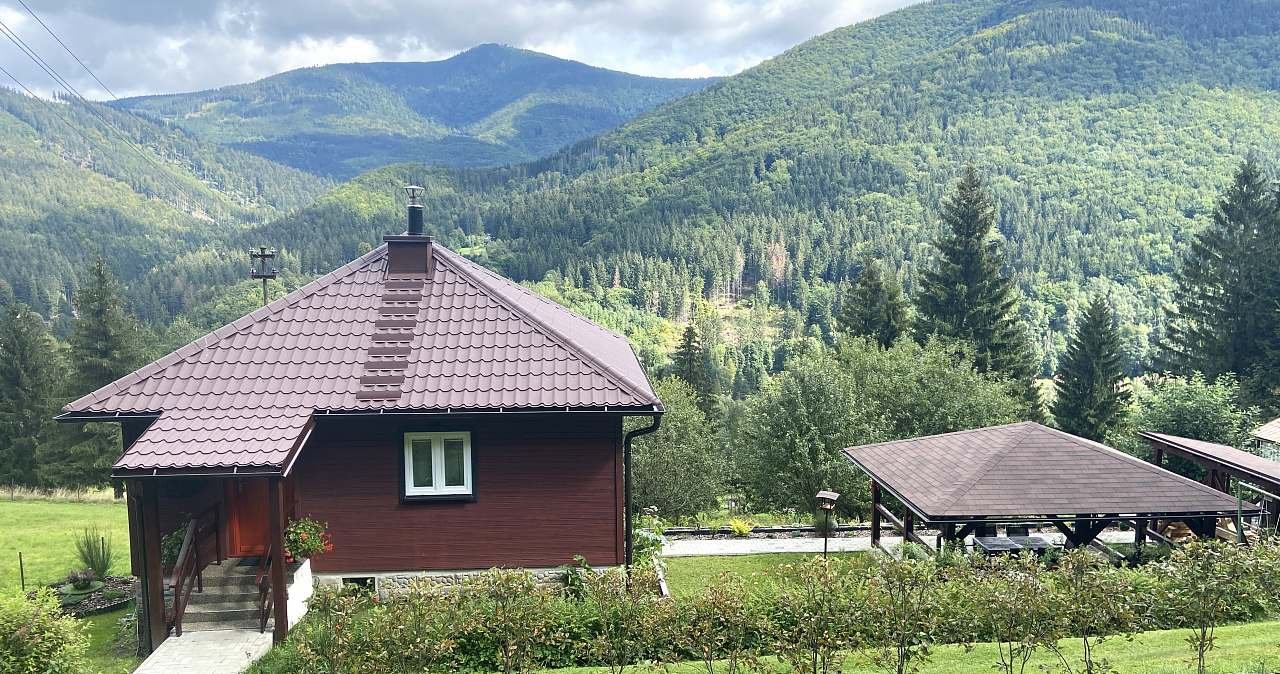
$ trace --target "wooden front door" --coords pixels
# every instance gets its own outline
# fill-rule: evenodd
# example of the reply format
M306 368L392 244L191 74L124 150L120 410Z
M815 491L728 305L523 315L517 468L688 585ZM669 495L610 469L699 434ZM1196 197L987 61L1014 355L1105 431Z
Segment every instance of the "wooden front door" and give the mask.
M231 557L255 556L264 554L269 533L268 506L268 478L236 478L229 481L227 489L229 548Z

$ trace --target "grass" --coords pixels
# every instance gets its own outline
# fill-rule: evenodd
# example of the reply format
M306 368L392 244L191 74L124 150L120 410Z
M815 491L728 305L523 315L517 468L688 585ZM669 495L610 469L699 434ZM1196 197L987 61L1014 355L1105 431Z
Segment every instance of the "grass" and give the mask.
M118 655L112 648L112 641L115 635L117 622L125 613L133 610L132 605L124 609L91 616L84 620L90 641L88 663L88 671L97 674L127 674L135 669L140 662L138 658Z
M128 574L129 544L126 506L122 503L21 500L17 501L0 501L0 592L20 589L18 553L22 551L28 590L37 585L53 583L80 565L74 541L84 528L96 525L103 534L110 536L114 562L113 573Z
M672 595L677 598L697 593L723 573L730 572L749 578L772 570L779 565L803 562L815 556L809 553L768 553L746 555L675 557L665 558L667 583ZM832 553L831 557L853 558L865 556L864 552Z
M1189 648L1185 642L1186 630L1144 632L1130 641L1119 639L1108 640L1095 650L1095 657L1106 659L1116 671L1132 674L1183 674L1194 669ZM1209 654L1208 671L1214 674L1271 674L1280 670L1280 622L1259 622L1218 628L1218 647ZM989 674L997 670L995 648L988 644L979 644L970 649L950 645L937 647L928 662L919 669L919 674ZM281 648L276 648L250 670L248 674L284 674L293 670ZM853 653L847 659L843 671L847 674L867 674L886 671L872 666L865 653ZM1035 656L1024 672L1052 671L1057 660L1046 652ZM670 674L699 674L706 671L702 663L687 662L660 670ZM607 674L608 667L587 667L543 671L558 674ZM787 672L786 668L767 658L762 669L769 672ZM1079 650L1074 640L1065 645L1068 658L1077 658ZM643 671L629 667L627 671Z
M96 525L103 534L111 537L114 574L124 575L129 573L129 542L127 526L127 507L121 502L106 502L96 499L73 501L27 499L14 501L0 500L0 592L19 592L20 586L18 551L22 552L26 571L27 589L55 582L80 565L74 541L84 528ZM99 674L127 674L137 666L139 659L117 655L111 648L117 621L126 609L84 618L90 640L88 672Z

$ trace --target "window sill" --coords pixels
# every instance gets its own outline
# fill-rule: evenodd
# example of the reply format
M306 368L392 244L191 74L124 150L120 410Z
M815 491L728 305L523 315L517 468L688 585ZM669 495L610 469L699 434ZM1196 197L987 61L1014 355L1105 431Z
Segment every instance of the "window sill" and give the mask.
M441 502L473 502L477 499L474 493L414 494L407 494L401 493L400 500L401 504L418 503Z

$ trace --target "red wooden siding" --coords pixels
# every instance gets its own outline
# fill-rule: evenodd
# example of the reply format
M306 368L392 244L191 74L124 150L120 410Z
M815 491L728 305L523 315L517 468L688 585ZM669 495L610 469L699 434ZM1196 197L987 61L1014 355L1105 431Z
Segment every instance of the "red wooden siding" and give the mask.
M313 570L321 573L477 569L493 567L551 567L568 563L579 553L596 566L622 563L621 418L613 414L573 413L539 415L518 413L459 416L408 422L381 417L322 417L294 467L297 513L328 522L336 549L313 560ZM403 432L468 430L472 432L475 501L401 502Z

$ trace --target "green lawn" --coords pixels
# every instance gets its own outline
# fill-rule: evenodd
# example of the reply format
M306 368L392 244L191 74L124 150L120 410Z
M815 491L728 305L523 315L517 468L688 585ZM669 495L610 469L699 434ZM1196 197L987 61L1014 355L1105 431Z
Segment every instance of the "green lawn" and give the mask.
M54 582L79 565L74 540L82 529L96 525L104 534L109 535L113 546L114 574L125 575L129 573L127 510L124 503L77 502L23 500L19 501L0 501L0 592L18 592L20 588L18 551L23 553L28 588ZM122 610L85 618L90 641L88 672L95 674L126 674L136 667L138 659L118 656L109 648Z
M97 674L129 674L141 661L135 657L121 657L111 647L116 631L117 622L122 615L133 610L131 606L122 610L91 616L85 619L90 640L88 671Z
M115 562L114 572L123 575L128 573L129 554L126 506L122 503L68 502L24 500L20 501L0 501L0 591L17 590L20 586L18 552L22 552L26 571L27 587L55 582L79 565L74 542L76 536L85 528L95 525L111 538Z
M1271 674L1280 670L1280 622L1261 622L1224 627L1218 630L1218 648L1209 654L1208 671L1214 674ZM1190 650L1184 642L1186 631L1144 632L1131 642L1119 639L1104 643L1095 653L1107 659L1116 671L1128 674L1184 674L1195 669L1190 660ZM929 662L919 670L920 674L990 674L997 671L995 648L989 645L979 645L970 650L957 646L944 646L937 648ZM865 656L856 654L850 656L843 671L847 674L868 674L885 671L872 667ZM687 663L665 670L673 674L697 674L706 670L701 663ZM1024 672L1041 672L1040 665L1051 666L1057 661L1045 655L1035 656ZM556 674L605 674L608 668L576 668L555 670ZM775 664L770 671L782 672L787 670ZM1071 655L1078 653L1078 649L1072 648Z
M808 553L770 553L745 555L717 556L677 557L664 558L667 570L666 575L668 586L673 596L680 597L696 593L724 572L731 572L746 577L767 572L780 565L803 562L815 556ZM866 556L863 552L849 553L832 553L831 557L852 558Z

